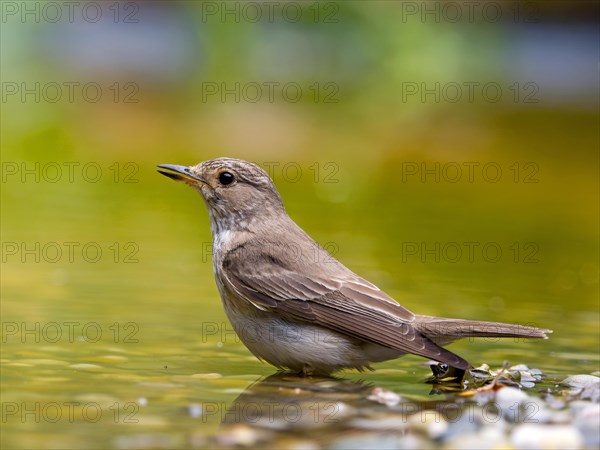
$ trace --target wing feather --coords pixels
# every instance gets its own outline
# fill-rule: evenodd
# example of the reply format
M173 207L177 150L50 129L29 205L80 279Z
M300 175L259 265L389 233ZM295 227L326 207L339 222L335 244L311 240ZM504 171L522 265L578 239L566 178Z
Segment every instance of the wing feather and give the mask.
M340 263L334 268L328 267L320 273L322 266L306 264L296 261L288 261L285 254L277 254L277 246L269 246L252 250L243 249L243 254L236 254L237 250L230 251L223 260L225 282L243 298L261 310L275 310L285 318L311 322L360 340L377 344L403 352L415 354L464 369L471 367L467 361L438 345L417 331L412 324L416 316L369 282L359 277Z

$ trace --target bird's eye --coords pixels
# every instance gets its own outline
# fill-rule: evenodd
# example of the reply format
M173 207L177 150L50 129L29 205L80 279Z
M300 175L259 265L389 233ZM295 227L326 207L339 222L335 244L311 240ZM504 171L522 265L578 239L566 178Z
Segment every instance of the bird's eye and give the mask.
M235 179L233 174L229 172L222 172L219 176L219 182L223 185L227 185L231 184L234 180Z

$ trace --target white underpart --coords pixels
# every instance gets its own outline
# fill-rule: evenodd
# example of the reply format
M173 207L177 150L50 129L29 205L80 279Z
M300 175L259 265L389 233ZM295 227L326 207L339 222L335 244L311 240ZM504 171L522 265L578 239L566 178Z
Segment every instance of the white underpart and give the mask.
M214 237L213 248L213 254L223 251L226 249L234 235L234 233L228 230L221 230L216 233Z

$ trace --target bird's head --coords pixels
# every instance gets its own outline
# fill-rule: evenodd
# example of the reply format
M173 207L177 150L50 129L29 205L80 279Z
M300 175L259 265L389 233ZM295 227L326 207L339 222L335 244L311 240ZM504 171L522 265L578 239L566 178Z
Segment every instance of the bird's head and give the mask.
M282 200L272 180L266 172L256 164L239 159L229 158L218 158L202 162L194 166L186 166L163 164L158 166L160 173L172 179L183 182L191 186L201 194L207 206L212 223L217 229L228 229L243 227L256 220L262 220L269 216L284 213Z

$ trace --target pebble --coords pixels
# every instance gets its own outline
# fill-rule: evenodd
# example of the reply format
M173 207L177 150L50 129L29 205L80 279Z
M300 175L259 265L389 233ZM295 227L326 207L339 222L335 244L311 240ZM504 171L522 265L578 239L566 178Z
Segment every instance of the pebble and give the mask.
M593 448L600 448L600 404L590 404L579 410L575 417L574 423L583 436L586 446Z
M596 376L592 375L582 374L570 376L564 379L560 384L574 388L580 388L578 389L584 388L590 385L600 382L600 378Z
M407 427L407 421L405 417L399 416L365 418L358 418L352 419L349 423L349 425L355 428L371 430L399 430Z
M582 400L574 400L569 403L569 408L572 413L573 414L577 415L584 409L591 404L591 402Z
M338 380L313 381L314 389L293 377L274 386L267 385L257 392L266 396L261 401L275 401L285 409L273 417L263 412L255 416L243 408L245 423L237 416L234 422L222 423L216 435L206 433L200 428L207 413L200 402L189 401L178 408L178 414L198 429L186 435L186 442L192 447L255 447L268 446L298 450L323 448L334 449L400 448L405 449L435 447L469 449L490 449L505 448L521 449L600 448L600 378L595 373L570 376L559 382L560 378L546 379L542 389L529 390L508 386L480 390L473 396L426 397L414 395L402 396L392 390L381 388L341 389ZM66 376L74 373L59 366L86 372L95 372L92 377L133 384L146 390L163 390L151 395L151 410L145 409L138 426L154 432L113 437L113 446L124 449L169 448L183 445L182 436L157 432L169 429L173 418L146 414L163 401L180 401L179 391L172 388L208 385L216 392L230 395L246 393L247 383L259 376L224 376L219 373L169 374L167 378L150 378L115 371L110 365L128 361L127 357L105 351L103 355L79 364L27 355L27 359L12 361L17 364L39 366L39 382L68 382L70 378L51 375L60 369ZM97 403L103 410L126 400L101 393L90 392L73 398L80 403ZM520 371L520 378L515 377L524 388L539 382L536 371L525 366L513 366L510 370ZM149 405L148 393L144 391L131 395L140 407ZM13 395L21 401L22 393L17 392Z
M120 449L134 450L151 449L163 449L174 448L178 446L178 443L174 437L168 434L160 434L155 433L151 434L138 434L118 436L115 438L114 443L115 448Z
M551 426L532 424L521 424L514 429L511 435L510 442L517 450L549 450L570 449L574 450L582 448L584 441L580 432L572 426L568 425L555 425Z
M237 424L223 429L223 433L216 436L216 440L218 444L225 447L244 446L250 447L256 445L260 440L265 439L271 436L271 433L267 433L264 429L259 429L253 428L245 424Z
M549 422L553 424L571 424L573 420L573 418L572 414L568 411L554 411L552 414L551 419Z
M464 435L474 435L481 428L484 423L490 423L491 425L495 425L501 421L504 423L503 419L498 415L490 411L483 410L482 408L476 407L468 407L458 410L457 414L448 415L449 427L442 437L442 440L449 441Z
M521 372L521 375L519 383L525 388L532 388L535 386L536 378L529 373L527 372Z
M556 412L551 410L545 402L541 398L530 396L523 404L522 410L520 414L520 422L531 423L559 423L555 420Z
M600 400L600 381L589 385L584 388L578 396L582 399L588 399L597 404Z
M456 439L452 440L450 448L454 448L464 450L470 449L477 450L492 450L504 448L509 448L510 446L503 431L490 426L484 428L480 431L457 436Z
M208 441L206 433L199 431L193 431L188 435L187 442L189 447L194 448L208 448Z
M495 400L494 400L499 410L505 418L517 422L519 414L519 406L528 400L529 396L523 391L517 388L509 387L504 387L496 392Z
M373 389L367 399L382 404L389 406L394 406L400 403L401 399L399 395L394 392L390 391L378 387Z
M505 431L505 427L501 426L484 426L478 434L480 442L484 442L488 444L490 448L506 448L508 444Z
M442 415L439 411L433 410L424 410L412 415L408 419L409 426L417 430L424 431L427 436L432 440L436 440L442 437L447 431L449 427L447 420Z
M418 439L408 439L408 442L415 446L410 446L404 445L405 438L399 438L390 434L374 434L356 435L352 435L332 442L327 448L331 450L363 450L367 449L390 450L394 450L400 448L425 448L422 447L424 443Z

